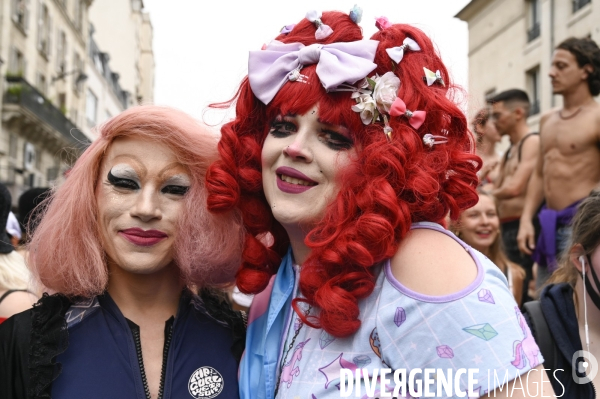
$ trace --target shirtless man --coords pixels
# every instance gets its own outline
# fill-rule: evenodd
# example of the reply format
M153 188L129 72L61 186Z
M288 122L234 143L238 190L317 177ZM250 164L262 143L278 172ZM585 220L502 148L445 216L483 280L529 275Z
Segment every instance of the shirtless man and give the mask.
M554 94L563 95L563 109L553 110L543 116L540 122L540 158L529 182L518 236L519 248L527 254L532 254L538 265L537 287L541 287L556 266L556 258L566 246L570 235L570 222L579 201L586 197L600 182L600 105L594 101L593 96L600 94L600 49L593 40L586 38L581 39L569 38L558 45L554 53L550 73ZM538 242L534 244L534 230L531 219L545 198L546 203L539 214L542 231Z
M493 183L496 179L498 175L501 157L501 154L496 151L495 147L501 138L494 125L490 116L490 112L488 108L482 108L476 115L473 121L473 131L476 137L476 153L482 160L483 165L478 174L480 182L480 187L486 190L490 190L494 187Z
M527 93L518 89L512 89L500 93L487 101L491 104L494 124L498 132L509 137L511 145L502 158L499 175L495 183L495 188L492 193L498 201L498 209L504 246L509 260L522 266L526 273L523 292L527 294L529 282L532 278L533 261L530 255L524 254L519 250L517 239L519 228L519 223L523 210L527 185L536 164L539 150L539 134L530 132L526 119L529 115L530 103ZM526 302L529 298L526 294L524 298Z

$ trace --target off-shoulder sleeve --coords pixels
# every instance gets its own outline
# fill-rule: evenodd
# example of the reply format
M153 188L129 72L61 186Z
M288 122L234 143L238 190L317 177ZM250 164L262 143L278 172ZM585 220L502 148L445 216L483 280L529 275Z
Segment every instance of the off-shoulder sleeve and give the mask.
M461 390L466 391L468 387L468 370L473 368L474 391L481 396L514 379L543 363L543 358L525 320L508 288L505 277L495 265L481 254L477 253L478 277L473 283L458 293L441 297L432 297L418 294L401 285L392 275L389 263L385 268L386 275L378 307L376 333L382 359L392 370L405 369L407 374L413 369L453 370L453 377L459 370L465 370L460 379Z

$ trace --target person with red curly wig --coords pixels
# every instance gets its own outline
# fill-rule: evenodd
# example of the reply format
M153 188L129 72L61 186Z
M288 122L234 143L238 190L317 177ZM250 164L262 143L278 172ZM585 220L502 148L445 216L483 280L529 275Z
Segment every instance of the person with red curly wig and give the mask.
M537 373L529 385L535 389L543 361L500 270L480 253L466 245L440 225L449 211L453 219L477 202L477 172L482 162L473 152L473 141L464 115L452 99L457 90L429 37L410 25L392 24L382 17L376 22L380 30L366 41L357 22L362 11L355 8L350 13L310 11L296 26L286 26L276 40L249 55L249 73L236 94L236 118L222 127L219 148L221 158L207 172L208 208L216 213L240 209L247 230L237 284L242 293L257 294L250 310L246 351L240 367L240 393L242 398L339 398L341 369L368 371L371 377L376 369L409 370L428 368L447 369L478 368L477 383L469 396L478 397L494 391L500 382L487 379L488 372L509 373L511 380L534 368ZM378 382L374 395L394 389L393 379L383 386ZM461 393L468 390L466 375L457 388ZM545 383L544 394L553 392L549 383Z
M40 205L39 222L29 244L29 266L36 280L47 291L34 308L13 316L0 325L0 398L107 398L111 399L185 397L238 397L237 369L243 346L244 326L242 317L228 309L213 288L231 283L239 264L243 230L237 210L216 216L207 211L204 178L208 167L217 157L217 135L183 112L164 107L147 105L130 108L98 127L99 136L78 159L65 181Z

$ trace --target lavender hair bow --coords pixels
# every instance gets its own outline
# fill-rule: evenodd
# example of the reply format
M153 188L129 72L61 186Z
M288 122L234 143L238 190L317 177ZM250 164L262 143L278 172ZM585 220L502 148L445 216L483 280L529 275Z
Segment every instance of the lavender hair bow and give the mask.
M333 89L344 83L353 84L366 76L378 66L373 62L378 44L376 40L362 40L351 42L340 42L329 44L314 44L306 46L300 43L285 44L274 40L263 50L249 52L248 75L250 85L253 92L264 104L268 104L275 96L280 89L289 79L293 72L298 72L304 65L317 64L316 72L321 82L326 90Z

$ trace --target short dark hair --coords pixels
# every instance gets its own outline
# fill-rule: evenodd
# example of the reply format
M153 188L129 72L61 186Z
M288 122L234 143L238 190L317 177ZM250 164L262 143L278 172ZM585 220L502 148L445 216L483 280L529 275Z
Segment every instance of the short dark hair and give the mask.
M508 105L509 104L515 102L521 103L523 108L525 112L525 117L529 117L530 103L528 94L524 91L520 89L510 89L499 93L488 99L486 103L492 104L500 102L503 102Z
M589 75L587 80L589 89L592 96L597 96L600 92L600 49L595 41L589 38L578 38L572 37L565 40L558 45L555 49L562 49L568 51L574 55L580 68L589 65L592 67L592 71Z

